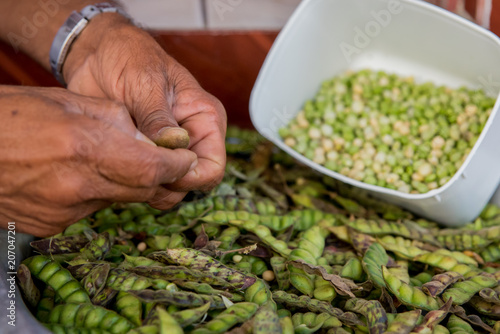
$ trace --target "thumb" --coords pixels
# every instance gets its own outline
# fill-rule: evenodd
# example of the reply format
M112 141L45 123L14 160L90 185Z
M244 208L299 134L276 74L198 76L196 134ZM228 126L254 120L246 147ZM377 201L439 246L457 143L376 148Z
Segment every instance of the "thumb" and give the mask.
M151 140L137 129L125 105L114 101L102 98L89 97L73 94L72 98L66 100L66 111L85 115L87 117L101 121L139 140L155 145Z
M92 156L100 174L110 181L122 185L135 188L147 188L156 187L162 184L168 184L180 179L188 172L196 167L197 161L197 157L195 153L187 150L168 150L157 147L151 145L147 145L116 129L110 127L102 131L102 143Z
M175 118L173 112L175 96L173 92L168 99L164 92L154 91L151 92L148 101L135 108L132 111L138 127L141 131L155 142L159 146L171 149L184 148L188 148L190 143L189 132L180 127Z

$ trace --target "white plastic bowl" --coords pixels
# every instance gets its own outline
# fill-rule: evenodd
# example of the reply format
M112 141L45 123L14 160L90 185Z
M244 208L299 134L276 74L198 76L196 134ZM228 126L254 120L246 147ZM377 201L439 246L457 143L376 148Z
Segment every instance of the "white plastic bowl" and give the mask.
M493 111L480 137L464 164L446 185L424 194L407 194L357 181L330 170L311 161L284 144L278 134L279 128L286 125L299 111L306 100L314 97L322 82L349 69L355 70L368 68L406 76L414 76L417 82L429 81L455 88L464 85L471 88L481 88L494 97L498 96L500 88L500 39L492 33L462 18L437 7L418 0L304 0L297 9L276 40L262 68L253 90L250 103L250 113L253 124L260 133L298 160L327 175L352 185L365 189L373 195L408 209L420 215L449 226L460 226L475 219L496 190L500 180L500 119L497 115L499 106L498 98Z

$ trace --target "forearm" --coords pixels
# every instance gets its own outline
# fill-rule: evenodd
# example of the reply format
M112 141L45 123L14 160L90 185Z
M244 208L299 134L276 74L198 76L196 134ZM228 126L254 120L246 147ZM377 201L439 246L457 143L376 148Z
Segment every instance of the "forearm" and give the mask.
M113 2L111 1L89 0L41 0L37 1L31 0L0 0L0 38L13 46L17 50L24 51L49 70L49 53L52 42L57 32L73 10L79 11L85 7L85 6L101 2Z

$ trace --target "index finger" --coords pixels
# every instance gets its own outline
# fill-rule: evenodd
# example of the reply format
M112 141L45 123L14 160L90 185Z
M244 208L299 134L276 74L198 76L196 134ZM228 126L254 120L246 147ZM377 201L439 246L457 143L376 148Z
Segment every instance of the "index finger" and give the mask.
M221 181L224 174L226 159L225 143L226 123L225 111L221 103L214 99L214 100L194 102L188 105L178 105L174 111L174 115L186 113L184 109L189 108L191 113L185 118L179 121L180 125L189 132L191 140L190 150L198 155L198 164L194 170L190 172L180 180L168 186L169 189L180 191L200 190L207 191L211 189Z

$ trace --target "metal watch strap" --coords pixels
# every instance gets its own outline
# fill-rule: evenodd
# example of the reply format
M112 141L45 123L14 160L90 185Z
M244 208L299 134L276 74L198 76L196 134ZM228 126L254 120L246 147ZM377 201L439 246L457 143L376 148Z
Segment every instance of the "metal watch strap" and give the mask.
M119 13L126 17L128 17L121 9L108 3L100 3L98 4L86 6L81 12L74 11L59 30L56 35L52 44L49 55L51 68L54 75L59 82L64 86L67 86L62 73L63 66L72 44L75 40L88 24L92 18L102 13Z

